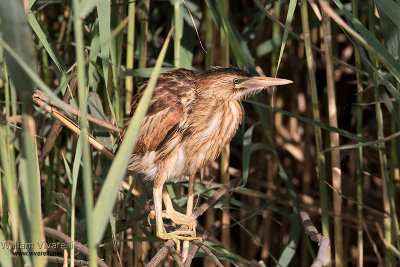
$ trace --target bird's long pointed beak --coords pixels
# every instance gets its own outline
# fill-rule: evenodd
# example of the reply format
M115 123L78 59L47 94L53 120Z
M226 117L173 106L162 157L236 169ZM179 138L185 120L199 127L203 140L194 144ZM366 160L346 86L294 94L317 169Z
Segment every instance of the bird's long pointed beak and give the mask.
M272 86L283 85L293 83L291 80L283 79L268 77L253 77L247 80L246 80L241 83L241 86L245 87L249 89L255 89L268 87Z

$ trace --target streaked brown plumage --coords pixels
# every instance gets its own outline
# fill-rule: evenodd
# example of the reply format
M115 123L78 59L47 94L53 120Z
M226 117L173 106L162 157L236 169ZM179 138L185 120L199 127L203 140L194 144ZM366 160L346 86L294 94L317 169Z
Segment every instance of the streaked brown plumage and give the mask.
M173 239L179 246L179 240L189 240L198 239L195 235L196 222L193 218L174 211L168 193L163 188L164 182L172 178L180 178L185 175L192 175L215 159L220 153L225 145L232 139L242 120L242 112L239 101L261 91L268 86L287 84L292 81L265 77L256 77L243 70L232 68L216 68L202 73L192 70L180 69L165 73L160 75L147 113L142 123L136 145L128 170L134 173L144 175L147 179L154 180L153 194L155 206L155 212L157 236L162 239ZM189 231L166 233L163 226L162 217L168 218L180 225L185 225L189 226ZM132 116L142 95L140 92L133 100L131 114ZM166 211L162 213L162 198L166 207ZM124 128L121 138L122 140L129 121Z

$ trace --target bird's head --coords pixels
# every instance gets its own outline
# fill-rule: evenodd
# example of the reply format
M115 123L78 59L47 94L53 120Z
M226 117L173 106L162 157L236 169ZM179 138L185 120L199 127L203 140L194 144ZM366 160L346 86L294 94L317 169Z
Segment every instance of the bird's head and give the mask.
M267 77L262 77L254 76L244 70L233 68L216 68L207 71L200 74L197 80L199 87L199 93L204 96L221 99L238 100L242 100L260 92L262 90L272 86L281 85L292 83L290 80Z

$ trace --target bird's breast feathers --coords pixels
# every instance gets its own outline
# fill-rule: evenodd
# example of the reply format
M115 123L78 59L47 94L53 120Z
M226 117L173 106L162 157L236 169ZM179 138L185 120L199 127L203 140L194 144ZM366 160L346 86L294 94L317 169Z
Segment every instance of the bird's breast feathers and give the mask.
M192 132L191 136L189 136L187 142L183 142L184 147L187 154L187 161L188 169L191 170L197 171L205 166L215 159L221 152L224 147L233 137L241 122L242 112L240 104L236 101L231 101L223 103L219 103L219 106L215 106L212 113L212 116L202 117L198 117L199 121L193 123L197 126L195 128Z

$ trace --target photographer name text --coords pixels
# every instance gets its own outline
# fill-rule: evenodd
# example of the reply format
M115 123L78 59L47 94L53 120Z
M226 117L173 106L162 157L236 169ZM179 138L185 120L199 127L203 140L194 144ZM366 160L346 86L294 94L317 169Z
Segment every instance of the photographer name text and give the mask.
M9 241L0 241L0 249L16 250L22 250L29 249L27 250L41 249L39 250L46 249L62 249L62 250L66 249L70 249L73 247L74 243L72 242L68 243L50 242L36 242L38 243L30 242Z

